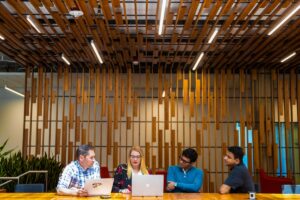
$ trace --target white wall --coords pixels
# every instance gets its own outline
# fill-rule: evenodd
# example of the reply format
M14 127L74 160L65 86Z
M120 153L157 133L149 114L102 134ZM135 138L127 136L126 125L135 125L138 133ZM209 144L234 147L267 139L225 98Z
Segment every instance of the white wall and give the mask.
M23 126L24 99L23 98L16 95L12 97L9 93L6 98L2 96L4 95L1 95L0 102L0 145L2 145L7 138L8 142L6 146L5 150L9 150L10 149L15 148L16 151L21 150L22 150Z

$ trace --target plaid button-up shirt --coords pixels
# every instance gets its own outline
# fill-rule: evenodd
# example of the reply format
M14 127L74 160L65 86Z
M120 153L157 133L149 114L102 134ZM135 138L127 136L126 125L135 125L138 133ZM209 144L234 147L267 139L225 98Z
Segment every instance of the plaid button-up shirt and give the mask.
M92 179L100 179L100 167L98 162L96 160L93 165L93 166L85 170L81 167L78 161L76 160L77 161L73 161L65 167L60 177L58 182L57 189L62 188L73 188L71 187L79 188L83 188L86 181Z

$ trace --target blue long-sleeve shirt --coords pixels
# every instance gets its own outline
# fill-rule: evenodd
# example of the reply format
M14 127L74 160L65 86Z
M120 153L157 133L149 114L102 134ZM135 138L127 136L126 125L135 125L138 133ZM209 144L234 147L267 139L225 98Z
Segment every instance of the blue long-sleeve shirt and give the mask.
M181 167L177 166L170 166L168 170L167 181L172 181L177 183L177 185L173 191L171 192L199 192L200 189L203 183L203 172L202 170L192 166L192 167L185 172Z

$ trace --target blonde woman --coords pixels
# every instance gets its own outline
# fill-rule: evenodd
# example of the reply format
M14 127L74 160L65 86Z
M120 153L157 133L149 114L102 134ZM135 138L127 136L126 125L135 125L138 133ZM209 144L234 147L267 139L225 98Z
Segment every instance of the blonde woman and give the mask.
M115 192L125 193L129 193L131 192L131 188L132 176L135 175L144 175L149 174L145 164L144 156L142 151L140 147L139 146L135 146L130 149L128 157L127 164L120 164L117 168L114 174L114 182L112 191Z

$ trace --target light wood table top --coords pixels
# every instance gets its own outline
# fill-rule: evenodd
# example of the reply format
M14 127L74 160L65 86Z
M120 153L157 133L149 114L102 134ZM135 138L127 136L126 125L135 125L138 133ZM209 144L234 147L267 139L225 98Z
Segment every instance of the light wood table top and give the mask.
M128 200L132 199L133 200L143 199L148 200L158 199L175 200L219 200L217 199L226 200L245 200L249 199L249 194L231 194L221 195L217 193L166 193L161 197L131 197L131 195L122 194L114 193L110 199L116 199L116 200L120 199ZM61 200L84 199L88 199L92 200L101 199L100 197L83 197L61 196L57 195L54 193L0 193L0 200L10 200L14 199L18 200L22 199L35 200ZM255 198L258 200L289 200L300 199L300 195L294 195L296 194L291 195L281 194L261 194L257 193Z

